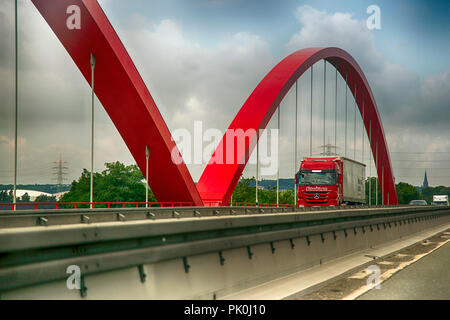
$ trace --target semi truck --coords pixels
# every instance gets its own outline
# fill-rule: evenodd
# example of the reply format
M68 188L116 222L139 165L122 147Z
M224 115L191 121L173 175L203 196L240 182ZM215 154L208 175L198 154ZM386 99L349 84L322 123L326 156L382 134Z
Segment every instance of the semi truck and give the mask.
M328 206L356 205L365 203L365 164L340 156L326 156L322 157L305 157L301 163L300 168L296 175L295 180L298 198L297 205L301 207Z
M433 198L432 205L444 205L449 206L448 195L433 195Z

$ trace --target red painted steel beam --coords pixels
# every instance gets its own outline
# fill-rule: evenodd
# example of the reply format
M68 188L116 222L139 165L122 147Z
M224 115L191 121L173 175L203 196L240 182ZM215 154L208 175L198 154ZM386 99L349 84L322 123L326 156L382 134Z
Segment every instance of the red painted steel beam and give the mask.
M92 52L96 58L95 75L95 93L122 137L143 174L146 175L146 169L145 146L149 147L151 154L149 162L149 184L157 199L162 202L169 202L173 201L188 202L201 206L203 203L185 163L174 164L171 159L171 151L179 152L163 119L154 101L126 50L97 1L91 0L31 0L34 4L61 42L89 84L91 84L90 56ZM66 22L70 15L65 12L70 5L77 5L81 12L81 29L69 30Z
M319 60L324 59L335 66L343 77L348 73L347 84L354 96L355 83L357 87L356 102L361 113L364 100L365 116L364 123L367 133L369 129L369 123L372 122L372 138L371 145L372 153L375 158L376 146L378 142L378 164L377 169L381 187L383 184L384 203L393 205L398 203L390 157L380 116L378 112L377 106L368 82L356 61L344 50L337 48L311 48L298 51L288 56L272 69L258 85L244 104L231 124L229 130L241 129L245 131L250 130L264 130L271 118L285 96L301 75ZM236 150L236 160L232 163L216 163L213 157L203 172L197 186L204 203L214 205L227 205L254 148L258 137L255 133L250 136L251 141L245 141L245 150ZM227 137L225 134L215 152L218 157L227 150Z

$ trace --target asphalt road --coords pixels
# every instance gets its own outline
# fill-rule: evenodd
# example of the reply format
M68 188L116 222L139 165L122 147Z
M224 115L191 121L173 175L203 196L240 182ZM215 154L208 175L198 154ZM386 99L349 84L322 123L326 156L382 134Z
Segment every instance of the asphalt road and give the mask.
M395 274L390 278L381 284L381 289L372 289L358 298L358 300L397 300L401 299L406 300L450 300L450 241L446 244L409 266Z

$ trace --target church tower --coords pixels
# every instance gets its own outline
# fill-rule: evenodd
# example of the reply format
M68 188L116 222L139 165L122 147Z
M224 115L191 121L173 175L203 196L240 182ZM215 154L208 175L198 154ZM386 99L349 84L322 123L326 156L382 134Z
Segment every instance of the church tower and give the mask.
M423 184L422 188L423 186L423 188L427 188L429 185L427 177L427 174L425 170L425 172Z

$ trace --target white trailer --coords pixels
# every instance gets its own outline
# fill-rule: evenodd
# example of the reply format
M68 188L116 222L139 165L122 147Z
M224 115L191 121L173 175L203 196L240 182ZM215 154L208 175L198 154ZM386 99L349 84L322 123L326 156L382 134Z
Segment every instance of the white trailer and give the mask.
M449 206L448 195L433 195L433 200L432 204L435 205L444 205Z
M365 164L359 162L354 160L343 157L340 157L342 161L343 169L343 196L344 202L351 203L356 203L363 204L366 202L365 191Z

